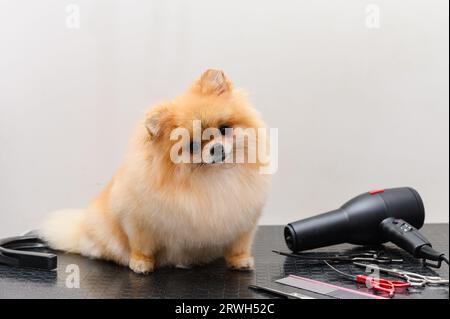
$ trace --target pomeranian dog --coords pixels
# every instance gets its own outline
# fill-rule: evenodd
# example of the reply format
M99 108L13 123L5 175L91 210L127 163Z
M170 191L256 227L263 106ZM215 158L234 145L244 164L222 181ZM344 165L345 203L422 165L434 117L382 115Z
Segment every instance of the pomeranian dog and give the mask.
M261 174L260 168L269 165L259 160L237 162L229 159L240 150L248 151L254 149L250 144L265 138L260 136L254 136L241 143L236 142L234 128L256 129L265 127L257 112L250 106L244 94L233 88L232 84L222 71L210 69L205 72L187 91L172 101L161 103L150 109L133 134L124 162L110 181L86 209L73 209L54 212L44 221L39 234L54 249L112 261L127 266L137 273L148 273L160 266L187 266L206 263L223 256L231 269L252 269L254 262L250 250L258 219L268 194L270 179L268 174ZM215 128L220 134L207 140L196 141L192 139L193 121L200 123L202 132L207 128ZM174 161L175 145L181 145L189 161ZM172 135L179 128L191 134L187 142L174 139ZM192 160L195 155L202 155L199 161Z

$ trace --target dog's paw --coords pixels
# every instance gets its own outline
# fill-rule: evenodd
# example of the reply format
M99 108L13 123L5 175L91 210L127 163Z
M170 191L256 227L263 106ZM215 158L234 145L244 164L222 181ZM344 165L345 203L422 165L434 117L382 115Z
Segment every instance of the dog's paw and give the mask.
M129 268L133 270L136 273L143 274L147 274L153 272L155 265L154 260L148 257L140 256L138 257L132 257L130 260L129 264Z
M255 269L254 268L254 259L252 256L248 255L238 255L236 256L231 256L227 258L227 264L230 269L237 270L241 270L246 271Z
M180 269L185 269L187 270L193 268L189 265L181 264L177 264L176 263L175 268Z

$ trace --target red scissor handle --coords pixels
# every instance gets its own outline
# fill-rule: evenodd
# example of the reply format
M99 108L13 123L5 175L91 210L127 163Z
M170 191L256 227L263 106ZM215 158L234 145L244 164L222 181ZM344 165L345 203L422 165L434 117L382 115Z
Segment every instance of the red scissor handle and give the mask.
M408 287L412 286L411 285L410 283L401 281L393 281L379 278L375 278L370 276L361 275L357 275L355 280L359 283L370 283L371 287L376 290L381 292L388 293L391 297L394 294L396 289L400 289Z

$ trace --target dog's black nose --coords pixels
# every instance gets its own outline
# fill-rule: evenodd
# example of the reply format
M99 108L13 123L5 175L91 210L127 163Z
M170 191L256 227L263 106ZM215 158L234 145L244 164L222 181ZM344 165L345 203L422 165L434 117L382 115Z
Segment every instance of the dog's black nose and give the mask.
M217 162L225 160L225 151L223 145L220 143L215 143L210 149L210 155L213 156L214 160L214 162Z

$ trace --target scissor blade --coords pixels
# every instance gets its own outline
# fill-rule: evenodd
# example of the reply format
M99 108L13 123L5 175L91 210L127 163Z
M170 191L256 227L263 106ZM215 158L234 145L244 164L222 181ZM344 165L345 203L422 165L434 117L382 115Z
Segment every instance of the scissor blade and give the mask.
M369 269L375 269L381 272L389 274L397 274L396 270L394 269L390 269L381 267L378 265L363 263L357 262L353 262L352 264L359 267Z

